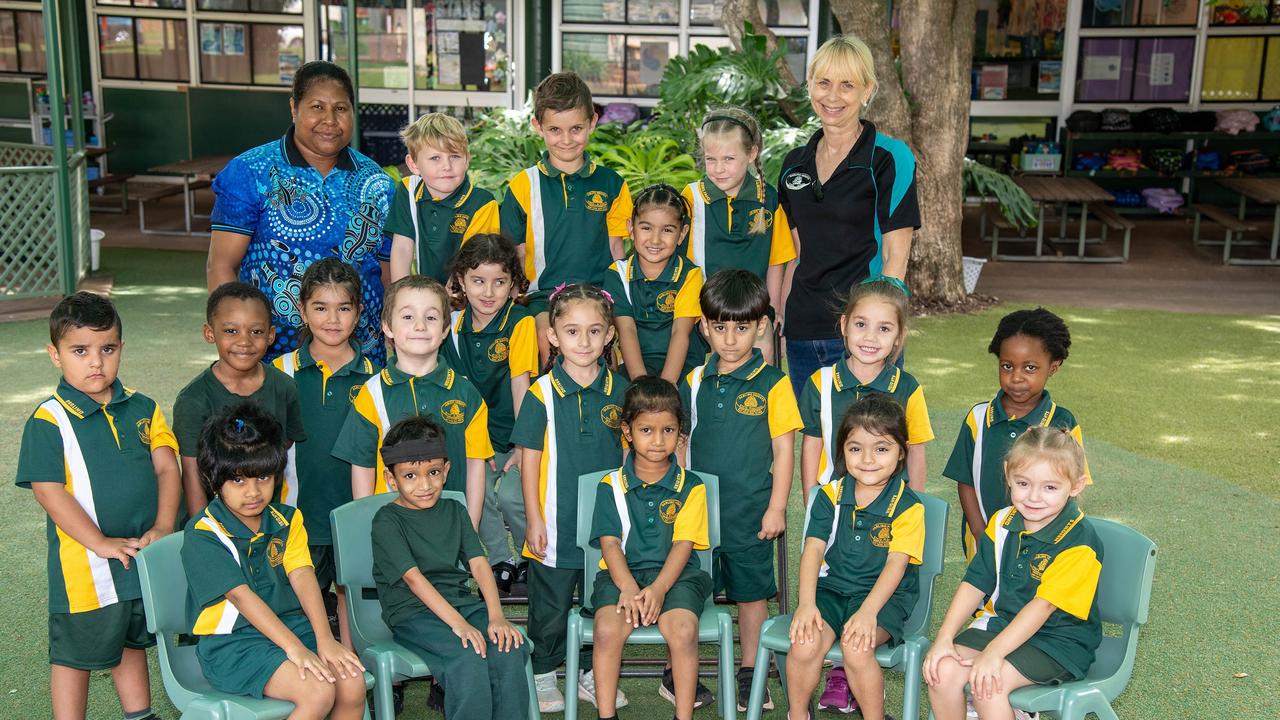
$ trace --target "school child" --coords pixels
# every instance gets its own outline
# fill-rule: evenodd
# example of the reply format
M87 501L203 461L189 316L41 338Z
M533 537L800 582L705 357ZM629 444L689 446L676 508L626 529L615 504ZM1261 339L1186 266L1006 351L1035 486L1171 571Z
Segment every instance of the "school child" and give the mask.
M896 645L902 641L903 625L915 604L918 592L918 567L923 559L925 532L924 506L907 482L904 471L909 447L907 419L901 405L886 395L874 392L856 401L845 413L834 438L839 460L835 480L820 487L807 512L796 609L790 628L791 649L786 660L790 720L805 720L823 660L834 642L840 642L844 675L864 719L884 719L884 677L875 657L875 648L883 644Z
M589 87L575 72L549 74L534 90L532 127L543 139L547 149L538 163L513 175L500 208L501 233L515 242L521 249L525 275L529 282L528 304L538 323L540 355L545 361L550 352L545 339L549 294L558 286L583 282L600 287L611 262L624 256L623 241L633 206L627 184L616 172L595 162L585 151L598 119Z
M199 439L198 464L201 481L214 500L186 524L181 557L188 585L186 606L200 666L210 685L220 692L285 700L296 704L292 717L354 720L363 714L365 695L364 669L356 655L333 637L308 548L308 536L301 510L272 501L274 487L286 464L286 447L278 424L257 404L246 401L222 409L205 424Z
M674 384L686 373L705 359L707 345L694 328L700 313L698 299L703 283L702 269L676 251L689 230L689 205L674 187L663 183L646 187L635 197L635 211L628 224L633 244L632 254L610 265L603 287L615 300L615 323L625 371L633 381L644 375L658 375Z
M690 204L692 219L687 247L687 255L708 277L722 269L733 267L747 269L766 282L769 300L769 311L764 330L757 342L769 359L774 358L773 323L782 314L782 291L786 265L797 257L791 228L774 187L765 182L761 162L762 136L758 121L748 112L732 105L713 108L704 118L699 131L700 147L704 168L703 178L684 187L682 194Z
M443 283L447 281L449 262L461 246L479 233L495 233L499 231L499 207L491 193L472 184L467 172L471 160L465 130L460 121L448 114L436 112L423 115L400 132L407 150L405 161L411 174L403 178L396 190L384 229L392 238L390 268L392 282L413 273L425 275Z
M565 700L556 683L556 669L565 659L568 614L576 591L580 594L584 579L583 554L575 542L579 476L618 467L623 458L620 428L623 396L629 381L606 366L606 350L613 338L613 305L608 296L594 286L576 283L557 290L549 297L547 340L555 350L549 371L533 382L523 401L510 440L521 452L521 475L527 522L523 556L531 560L528 576L529 636L533 644L532 665L540 712L563 712ZM580 677L567 680L571 688L576 681L578 698L596 703L596 691L589 648L582 649ZM616 706L626 705L626 697L619 692Z
M709 548L706 489L699 477L676 464L674 452L688 422L677 387L660 378L648 376L638 379L626 392L622 414L622 433L632 449L621 467L605 475L597 489L590 543L602 550L602 559L594 580L594 660L599 718L617 718L615 702L624 642L634 628L657 624L669 650L672 666L666 673L674 685L675 718L692 719L698 675L698 621L712 590L711 578L699 565L693 551Z
M481 234L471 239L452 261L448 290L455 301L463 300L463 309L453 311L450 339L443 345L445 360L476 386L489 408L488 431L496 455L487 462L485 473L485 500L479 528L480 539L488 554L500 592L526 594L528 562L514 563L507 527L518 551L525 538L525 514L520 475L520 452L511 445L510 436L518 411L533 377L538 374L538 354L535 321L526 307L515 302L527 286L514 244L499 235Z
M774 541L784 530L794 462L794 432L803 425L789 379L754 346L768 326L769 295L763 280L746 269L722 269L710 277L700 295L702 329L713 351L706 363L687 374L680 387L682 400L693 419L687 450L689 469L716 475L720 483L720 517L734 519L721 525L721 544L715 555L717 589L737 604L743 663L737 674L738 712L746 712L761 625L768 615L767 600L777 595L774 567ZM774 708L766 690L764 709Z
M297 387L285 373L262 361L274 338L269 301L259 289L247 283L232 281L215 288L206 302L206 322L203 327L204 340L216 347L218 359L180 390L175 400L173 428L181 455L182 478L188 516L195 517L209 501L198 472L197 445L201 430L207 419L223 408L248 399L257 403L281 426L288 444L307 440Z
M492 571L465 508L454 502L440 499L449 469L445 430L431 418L412 415L392 425L381 448L386 483L399 496L376 512L372 524L373 571L383 618L397 642L441 662L432 661L433 678L445 688L445 716L450 718L523 720L528 717L529 688L525 673L528 650L519 631L504 617ZM467 584L474 577L480 592L479 600Z
M1054 685L1083 678L1091 665L1103 634L1095 597L1103 561L1103 546L1075 500L1087 484L1084 449L1066 427L1031 427L1014 442L1002 464L1012 506L994 511L924 662L923 673L937 720L959 720L965 717L965 685L970 684L974 708L983 720L1016 717L1007 697L1016 689L1029 685Z
M121 384L118 377L123 346L121 319L109 299L80 291L59 301L49 316L50 342L46 348L53 366L62 372L52 396L41 402L23 427L15 485L29 489L47 514L49 663L52 709L55 718L85 718L90 671L110 669L123 712L128 720L153 720L146 649L156 643L146 627L138 577L132 560L143 547L173 531L181 491L176 456L177 443L156 401Z
M1069 329L1060 317L1043 308L1017 310L1002 318L987 350L997 357L1000 389L992 400L976 404L967 415L942 475L956 481L963 514L962 534L966 558L972 558L977 546L976 541L996 510L1009 505L1009 490L1000 460L1018 437L1032 427L1057 427L1067 429L1083 447L1082 434L1076 416L1053 401L1045 385L1067 358L1071 342ZM1084 473L1087 483L1092 482L1086 461Z
M449 327L449 299L445 288L438 281L421 275L409 275L393 283L385 293L381 330L396 350L387 367L360 386L332 449L333 455L351 465L352 496L358 498L389 491L379 450L392 423L409 416L428 415L438 418L446 431L446 442L451 462L445 489L465 492L472 525L478 525L484 498L484 464L494 454L488 434L488 408L473 384L438 358Z
M299 300L303 321L300 348L274 359L273 366L292 378L297 387L308 430L308 438L288 448L288 461L281 482L280 503L295 506L312 520L309 535L309 547L316 578L327 606L333 609L342 639L349 643L344 590L336 585L336 597L329 589L335 586L336 572L329 514L335 508L352 500L349 465L331 454L332 447L351 407L352 396L377 370L353 336L361 311L362 286L357 270L339 259L330 257L311 264L300 279Z

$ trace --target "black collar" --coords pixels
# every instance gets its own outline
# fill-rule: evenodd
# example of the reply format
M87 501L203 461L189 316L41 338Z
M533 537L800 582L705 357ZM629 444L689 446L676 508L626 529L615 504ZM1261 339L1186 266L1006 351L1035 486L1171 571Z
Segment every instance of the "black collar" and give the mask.
M304 158L297 148L294 136L295 128L291 124L281 140L283 152L290 165L295 167L306 168L313 167ZM354 171L356 166L349 147L344 147L338 156L335 167L346 171Z

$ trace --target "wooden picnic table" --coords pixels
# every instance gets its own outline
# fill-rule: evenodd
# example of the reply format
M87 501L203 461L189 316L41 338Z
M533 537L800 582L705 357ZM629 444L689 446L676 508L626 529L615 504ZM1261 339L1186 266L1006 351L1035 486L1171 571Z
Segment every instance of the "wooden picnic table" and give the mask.
M1224 260L1231 264L1256 265L1280 265L1280 178L1223 177L1214 179L1221 186L1239 195L1238 218L1244 220L1247 200L1275 206L1272 228L1269 258L1257 259L1230 258L1229 247L1225 254Z
M997 246L993 245L993 256L1005 260L1030 261L1109 262L1123 262L1128 258L1123 255L1111 256L1087 256L1084 250L1088 242L1098 240L1087 237L1087 225L1090 203L1103 204L1115 199L1111 194L1087 178L1034 175L1025 175L1014 178L1016 182L1038 206L1038 224L1036 232L1036 249L1034 255L999 255ZM1048 255L1044 254L1045 232L1045 206L1049 204L1061 205L1059 233L1049 241L1066 241L1066 226L1071 204L1080 204L1080 221L1076 255Z
M222 170L235 155L210 155L160 165L149 168L149 171L157 173L193 176L213 176Z
M146 234L169 234L203 235L208 233L194 233L191 229L192 219L198 217L207 219L208 215L197 215L195 211L194 191L210 185L210 180L200 178L211 178L222 170L234 156L230 155L210 155L153 166L147 171L162 174L178 175L182 177L184 204L184 231L154 230L140 226L140 231Z

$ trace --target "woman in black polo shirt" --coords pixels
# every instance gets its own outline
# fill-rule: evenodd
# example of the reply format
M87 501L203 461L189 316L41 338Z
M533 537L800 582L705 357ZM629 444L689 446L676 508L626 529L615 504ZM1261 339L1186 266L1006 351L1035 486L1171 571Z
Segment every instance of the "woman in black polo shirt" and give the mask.
M792 223L798 258L785 298L783 331L790 377L797 394L814 370L837 362L845 351L837 322L842 299L855 284L874 274L902 280L905 276L913 229L921 226L916 195L914 155L904 142L878 133L872 123L858 117L877 91L873 60L867 46L854 36L832 37L818 50L808 68L807 83L811 104L822 125L805 146L792 150L785 159L778 184L780 201Z

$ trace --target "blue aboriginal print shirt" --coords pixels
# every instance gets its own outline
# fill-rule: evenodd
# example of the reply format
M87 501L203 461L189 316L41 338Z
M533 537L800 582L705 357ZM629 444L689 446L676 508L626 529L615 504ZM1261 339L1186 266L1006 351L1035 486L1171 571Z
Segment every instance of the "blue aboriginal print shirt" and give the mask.
M384 237L383 229L395 188L392 180L375 161L353 149L345 148L333 170L325 177L307 163L295 146L292 125L282 138L251 149L234 158L214 179L215 204L211 221L212 229L251 236L239 270L239 279L260 288L271 301L276 338L265 359L270 360L298 348L302 321L299 291L303 273L312 262L334 255L358 269L363 283L363 311L355 333L365 355L379 366L386 362L380 319L383 297L379 260L388 258L390 240Z

